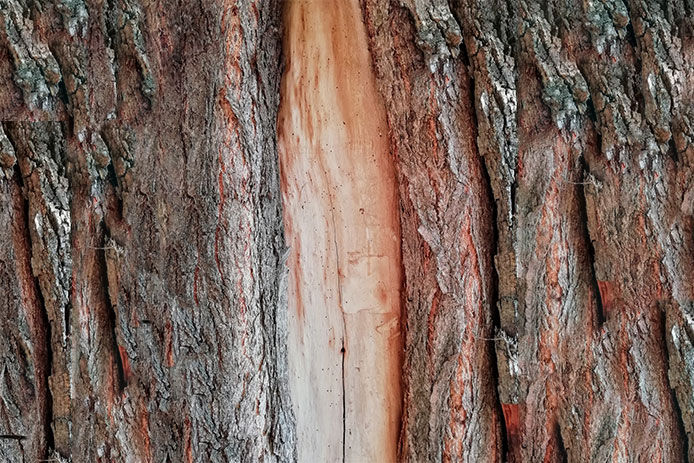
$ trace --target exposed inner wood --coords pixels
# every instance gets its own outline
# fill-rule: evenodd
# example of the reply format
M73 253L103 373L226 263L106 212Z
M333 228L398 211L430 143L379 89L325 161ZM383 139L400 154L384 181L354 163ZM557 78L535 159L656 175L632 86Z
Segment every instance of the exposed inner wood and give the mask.
M279 141L285 226L290 253L289 302L289 363L291 392L297 423L299 461L395 461L401 408L400 371L400 296L401 280L399 220L395 173L388 145L386 115L374 82L364 26L358 0L334 2L299 0L287 3L285 14L285 49L286 63L279 117Z

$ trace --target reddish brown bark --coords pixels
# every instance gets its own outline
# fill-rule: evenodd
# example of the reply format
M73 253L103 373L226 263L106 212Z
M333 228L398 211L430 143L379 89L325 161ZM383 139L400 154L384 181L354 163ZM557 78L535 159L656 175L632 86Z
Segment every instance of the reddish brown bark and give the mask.
M0 89L2 168L2 212L6 246L0 256L1 327L10 340L2 346L4 374L0 388L0 460L16 462L49 458L61 461L228 461L291 460L295 454L294 429L286 376L286 315L282 285L285 270L275 135L280 71L279 5L268 1L177 3L130 1L25 2L10 0L0 3L0 71L5 85Z

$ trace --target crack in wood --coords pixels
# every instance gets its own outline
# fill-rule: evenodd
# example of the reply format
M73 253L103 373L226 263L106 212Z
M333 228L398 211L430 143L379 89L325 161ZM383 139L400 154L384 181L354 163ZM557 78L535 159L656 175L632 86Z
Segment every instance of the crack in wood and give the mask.
M24 197L24 185L18 165L15 165L13 195L15 222L13 226L14 244L15 252L18 256L16 263L20 277L24 284L23 292L25 297L24 301L30 326L32 339L35 344L34 355L35 386L37 419L41 434L37 443L37 455L41 458L46 458L53 446L53 434L51 425L53 417L52 406L52 397L49 383L49 379L52 369L52 356L50 340L50 325L38 279L34 274L32 263L32 244L30 232L29 209L29 200Z
M500 434L502 455L507 455L509 451L509 440L506 420L504 418L503 407L499 394L499 384L500 380L498 363L499 359L496 350L496 342L506 342L506 337L495 336L484 339L489 342L489 353L491 372L491 376L493 380L494 396L497 412L502 418L499 422L501 430ZM496 257L499 252L499 236L497 220L498 212L489 174L486 164L482 158L478 155L482 177L492 220L490 220L492 231L490 249ZM502 331L499 307L499 272L495 260L492 260L491 282L489 307L491 312L492 329L495 334ZM474 126L477 127L476 114L473 110ZM502 349L507 348L503 345Z
M683 452L683 461L688 461L689 438L684 421L684 417L676 391L672 384L669 371L664 375L667 382L667 386L669 390L678 428L683 444L682 448ZM660 314L659 325L661 337L661 344L663 347L664 355L663 362L670 369L670 346L667 337L667 311L671 309L669 305L673 303L671 300L660 306Z
M346 461L346 452L347 418L346 395L345 381L346 337L347 329L343 303L341 263L340 260L335 219L335 210L333 196L333 191L329 191L328 196L330 213L332 225L332 237L335 256L335 260L337 269L336 274L336 279L338 294L338 307L340 311L342 320L342 336L340 353L341 357L342 417L342 459L343 463ZM330 184L327 172L321 158L320 163L326 184Z
M610 308L611 304L605 304L606 301L611 299L608 293L608 287L606 283L598 280L595 265L596 253L589 227L587 202L586 193L586 185L590 184L590 174L586 159L582 156L579 158L582 180L575 182L577 191L579 215L587 253L590 274L589 281L593 291L596 308L595 315L598 330L605 323L606 309Z
M111 291L117 292L119 288L111 288L109 281L107 255L108 250L106 234L102 231L100 240L102 244L96 249L102 287L103 303L106 310L106 322L108 325L108 331L111 338L111 342L112 355L115 364L117 385L118 391L122 392L127 385L130 374L128 357L125 348L118 343L117 329L118 319L116 309L112 304L110 295Z

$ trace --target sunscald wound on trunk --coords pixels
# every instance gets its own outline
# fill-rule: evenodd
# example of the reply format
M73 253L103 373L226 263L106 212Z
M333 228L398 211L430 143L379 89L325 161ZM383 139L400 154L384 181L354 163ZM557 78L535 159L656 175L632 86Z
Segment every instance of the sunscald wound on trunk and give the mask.
M402 342L400 336L401 273L399 220L395 174L389 148L385 111L374 82L360 7L357 1L325 2L294 0L285 4L285 70L278 126L285 224L289 248L289 355L290 383L297 425L298 453L300 461L395 461L400 419L400 370Z

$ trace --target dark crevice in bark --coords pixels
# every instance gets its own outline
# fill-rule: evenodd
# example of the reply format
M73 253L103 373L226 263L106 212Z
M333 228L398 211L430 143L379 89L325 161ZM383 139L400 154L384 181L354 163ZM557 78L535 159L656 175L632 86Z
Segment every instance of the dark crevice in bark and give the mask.
M486 339L482 340L487 344L491 378L493 382L493 401L499 424L499 437L501 445L501 454L506 458L509 451L509 443L506 424L499 392L499 384L500 380L497 354L496 349L497 335L501 330L501 319L499 305L499 275L495 259L499 252L498 208L495 198L490 175L485 159L480 153L478 135L479 119L478 121L475 93L475 80L473 71L470 64L470 56L465 41L462 41L460 47L460 58L465 64L465 68L469 78L469 105L472 122L472 127L474 131L471 135L473 139L483 183L483 193L487 200L489 213L489 219L491 230L489 248L492 253L489 287L489 306L491 322L490 333L485 335ZM512 209L515 204L515 183L510 190ZM457 7L455 11L461 11Z
M688 461L689 445L689 438L686 429L682 410L675 390L672 386L668 372L670 355L667 339L667 319L666 308L662 308L660 312L660 327L661 342L664 355L665 377L670 394L677 423L678 430L681 438L683 455L682 461Z
M23 440L27 439L27 436L22 435L8 434L0 434L0 439L19 440Z
M668 154L671 159L676 163L679 161L679 154L676 147L674 139L674 137L670 137L669 141L668 142Z
M628 43L635 49L637 45L636 38L632 22L630 20L626 27L626 34L625 38ZM625 5L628 9L628 5L626 2Z
M71 323L72 303L68 300L64 308L64 314L63 319L65 334L65 338L69 338L71 334ZM71 299L72 294L68 295ZM72 290L69 291L72 293Z
M515 223L516 219L516 213L517 203L516 198L517 182L517 178L514 178L509 187L510 215L509 222L509 228L513 228L513 224ZM514 167L515 176L518 176L518 171L517 160L516 159Z
M677 422L678 430L682 439L682 447L683 457L682 461L688 461L689 438L686 432L682 411L674 389L670 385L669 379L668 382L668 386L670 390L671 395L671 399L673 403L673 410L674 410Z
M576 182L579 213L579 218L586 246L587 255L590 272L590 279L589 284L593 290L596 307L596 311L595 315L598 328L602 326L605 321L605 315L602 298L595 269L595 250L590 233L588 222L587 203L585 190L586 184L589 180L588 175L588 167L584 157L580 156L579 160L581 171L581 178Z
M32 265L32 243L30 231L30 208L29 201L25 196L25 187L18 163L14 167L14 179L18 189L15 210L19 216L16 226L18 232L16 237L15 252L22 253L16 258L24 260L23 264L28 273L27 277L30 281L24 283L30 287L29 291L34 297L28 296L33 300L34 306L25 308L35 312L27 317L32 319L33 328L32 339L35 344L34 357L34 367L36 379L36 404L41 423L44 438L38 450L39 458L47 458L54 445L54 438L51 425L53 414L53 401L49 383L49 379L52 369L52 361L51 330L45 303L38 279L34 273Z
M604 153L603 144L603 139L599 123L598 123L594 125L595 127L595 144L598 153ZM619 152L615 153L615 161L619 160Z
M586 102L586 113L591 121L592 121L594 126L597 124L597 114L592 97L589 96Z
M490 249L493 255L491 260L492 264L489 294L490 298L489 303L492 324L490 336L483 341L487 343L490 362L490 373L493 380L493 387L494 395L493 399L496 411L499 418L501 449L502 455L507 455L509 450L506 425L499 393L499 376L498 359L495 346L497 334L501 329L501 320L499 308L499 275L494 256L498 255L499 249L498 210L494 195L490 175L485 161L479 153L477 134L478 120L475 108L474 79L470 72L470 101L472 124L475 130L474 137L476 151L482 177L484 193L487 199L490 217L491 235ZM467 50L463 42L461 46L463 56L467 56Z
M559 459L562 463L568 463L568 456L562 436L561 431L561 427L557 422L556 427L556 433L557 451Z
M64 80L62 78L58 84L58 97L63 104L66 105L68 104L68 94Z
M97 264L99 268L101 283L101 293L104 305L106 309L106 321L111 337L111 345L116 373L118 391L121 392L127 384L124 362L118 343L117 332L117 317L115 309L112 305L109 295L111 290L115 291L118 288L110 288L109 284L106 257L106 251L108 246L106 233L101 233L101 242L100 246L96 248L97 256Z
M118 187L118 178L114 167L113 162L110 162L107 167L107 178L112 186L117 187Z

